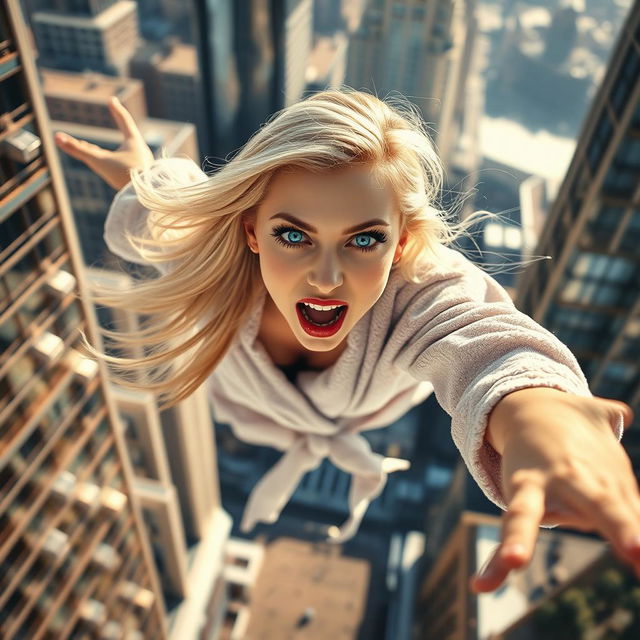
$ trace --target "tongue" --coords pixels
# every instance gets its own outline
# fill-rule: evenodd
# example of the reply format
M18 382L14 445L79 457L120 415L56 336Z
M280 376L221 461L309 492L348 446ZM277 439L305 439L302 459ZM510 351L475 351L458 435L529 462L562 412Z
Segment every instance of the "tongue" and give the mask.
M309 318L313 321L319 323L326 323L331 321L335 319L340 308L337 308L332 310L324 311L317 310L312 308L305 305L305 311Z

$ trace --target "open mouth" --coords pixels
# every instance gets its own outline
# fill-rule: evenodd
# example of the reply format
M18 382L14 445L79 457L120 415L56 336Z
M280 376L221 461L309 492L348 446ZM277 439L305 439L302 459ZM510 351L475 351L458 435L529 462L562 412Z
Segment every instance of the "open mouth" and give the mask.
M301 325L307 333L315 337L326 337L332 335L338 331L343 323L344 317L347 311L347 305L341 305L329 310L325 310L315 309L303 303L296 303L296 309Z

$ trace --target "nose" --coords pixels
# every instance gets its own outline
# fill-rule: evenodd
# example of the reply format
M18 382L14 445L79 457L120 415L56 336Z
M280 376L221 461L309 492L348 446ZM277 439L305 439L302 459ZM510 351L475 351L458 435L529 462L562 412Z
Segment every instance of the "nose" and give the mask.
M327 252L318 257L313 266L309 271L307 279L310 285L314 287L321 293L329 293L343 284L343 279L342 271L337 255Z

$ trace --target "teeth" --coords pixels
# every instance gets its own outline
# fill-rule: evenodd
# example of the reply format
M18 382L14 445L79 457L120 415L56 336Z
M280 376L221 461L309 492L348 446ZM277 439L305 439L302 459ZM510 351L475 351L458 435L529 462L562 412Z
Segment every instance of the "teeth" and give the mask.
M301 312L305 319L312 324L319 326L328 326L337 323L338 319L342 316L346 307L342 306L340 310L334 319L328 322L324 323L319 323L312 320L304 309L304 306L301 311Z
M305 302L301 303L303 304L317 310L322 311L323 311L336 309L344 305L339 305L323 306L315 304Z

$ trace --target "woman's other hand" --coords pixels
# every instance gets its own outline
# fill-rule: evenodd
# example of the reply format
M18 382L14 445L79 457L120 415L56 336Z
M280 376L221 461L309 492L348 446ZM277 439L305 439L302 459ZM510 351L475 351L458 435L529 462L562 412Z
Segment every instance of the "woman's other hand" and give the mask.
M626 403L612 399L582 397L555 389L538 387L524 389L505 396L494 408L497 431L502 433L502 487L508 509L503 515L501 542L486 565L483 577L471 577L470 588L476 592L493 591L501 585L509 572L528 565L532 557L540 526L557 524L582 531L595 531L609 541L616 556L623 562L630 564L640 578L640 496L631 461L612 430L622 411L624 428L628 428L633 420L633 411Z
M71 156L82 162L115 189L119 190L130 181L130 170L144 167L154 159L150 149L144 140L131 114L116 97L112 97L109 103L109 108L113 118L124 137L124 141L116 151L110 151L89 142L77 139L65 133L59 132L55 134L55 141L60 148Z

